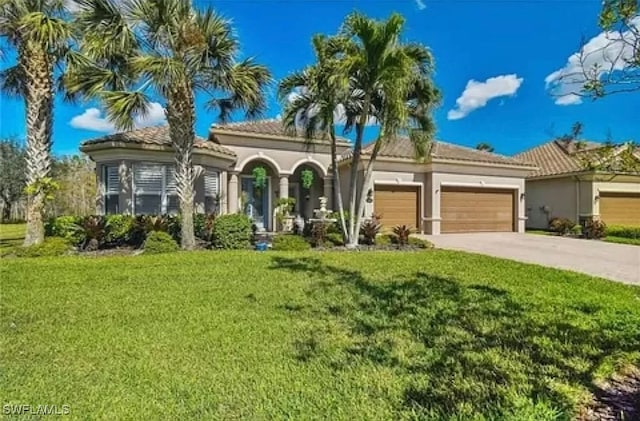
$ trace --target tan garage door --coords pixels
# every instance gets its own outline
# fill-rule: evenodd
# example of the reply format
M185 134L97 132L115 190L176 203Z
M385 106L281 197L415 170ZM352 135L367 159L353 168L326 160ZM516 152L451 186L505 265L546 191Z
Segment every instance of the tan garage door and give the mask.
M501 189L443 188L441 195L441 233L467 232L502 232L514 230L514 191Z
M628 193L606 193L602 192L600 195L600 215L602 220L609 225L636 225L640 226L640 194Z
M388 231L399 225L407 225L417 229L419 226L418 222L419 212L419 190L417 186L387 186L377 185L375 188L374 213L380 215L382 219L383 230Z

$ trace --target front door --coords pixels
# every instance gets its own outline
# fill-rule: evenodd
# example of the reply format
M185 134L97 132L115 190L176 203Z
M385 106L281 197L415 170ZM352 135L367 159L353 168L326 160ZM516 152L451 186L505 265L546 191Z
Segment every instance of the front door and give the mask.
M260 232L268 229L269 221L269 197L270 185L268 177L265 186L260 188L255 186L253 177L242 177L242 203L243 211L253 222L257 227Z

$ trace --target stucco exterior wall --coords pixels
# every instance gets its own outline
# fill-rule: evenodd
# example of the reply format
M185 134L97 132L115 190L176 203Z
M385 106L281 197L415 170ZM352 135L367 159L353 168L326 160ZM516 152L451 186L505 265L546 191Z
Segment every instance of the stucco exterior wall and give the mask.
M578 220L578 193L577 189L582 189L583 197L588 198L589 183L580 183L584 185L578 186L578 182L568 177L560 178L537 180L531 180L526 182L526 212L528 217L527 224L527 228L538 229L547 229L550 219L557 217L568 218L574 221ZM583 212L590 212L585 202L581 205Z

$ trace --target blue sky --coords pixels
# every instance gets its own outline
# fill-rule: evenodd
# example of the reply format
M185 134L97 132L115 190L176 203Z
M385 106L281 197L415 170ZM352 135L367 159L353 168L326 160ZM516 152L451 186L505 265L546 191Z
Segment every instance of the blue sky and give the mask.
M568 131L572 123L580 119L585 125L585 138L604 141L610 133L615 141L634 139L640 142L640 127L637 122L640 106L640 93L614 95L594 102L587 99L581 103L559 104L548 92L544 81L550 74L565 67L570 56L578 50L583 35L587 40L598 36L597 17L601 2L597 0L372 0L366 1L346 0L225 0L210 2L195 2L200 5L210 4L233 21L241 42L243 55L252 56L269 67L277 79L312 62L311 36L316 33L335 33L345 16L355 9L377 18L384 18L395 10L407 18L405 39L430 46L436 59L435 81L443 93L443 103L435 114L439 139L470 146L483 141L491 143L499 153L512 154L549 140L552 134L560 135ZM103 135L109 130L109 123L100 118L99 104L90 103L70 105L57 101L55 110L54 149L55 154L75 154L80 141ZM0 101L0 136L25 136L23 103L4 97ZM199 104L196 132L203 137L216 116ZM271 89L269 93L270 105L267 117L275 117L282 111ZM162 108L158 105L152 112L151 124L161 120ZM3 62L0 66L6 67L11 62Z

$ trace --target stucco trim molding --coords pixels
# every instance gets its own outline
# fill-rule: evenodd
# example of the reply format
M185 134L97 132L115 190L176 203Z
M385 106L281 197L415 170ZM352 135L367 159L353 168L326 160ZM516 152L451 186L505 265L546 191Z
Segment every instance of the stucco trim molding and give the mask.
M299 166L305 164L311 164L321 170L321 174L323 178L327 178L328 174L327 168L321 163L315 159L311 156L307 156L307 157L300 159L294 163L291 167L291 173L294 173Z
M481 181L473 183L469 182L445 182L440 182L440 187L459 187L482 188L505 189L517 190L520 189L520 185L508 184L504 184L486 183Z
M275 170L277 171L277 175L283 175L283 172L277 161L262 152L257 153L252 155L246 158L235 166L234 171L242 172L244 168L249 162L257 160L258 161L260 160L265 161L272 165Z

